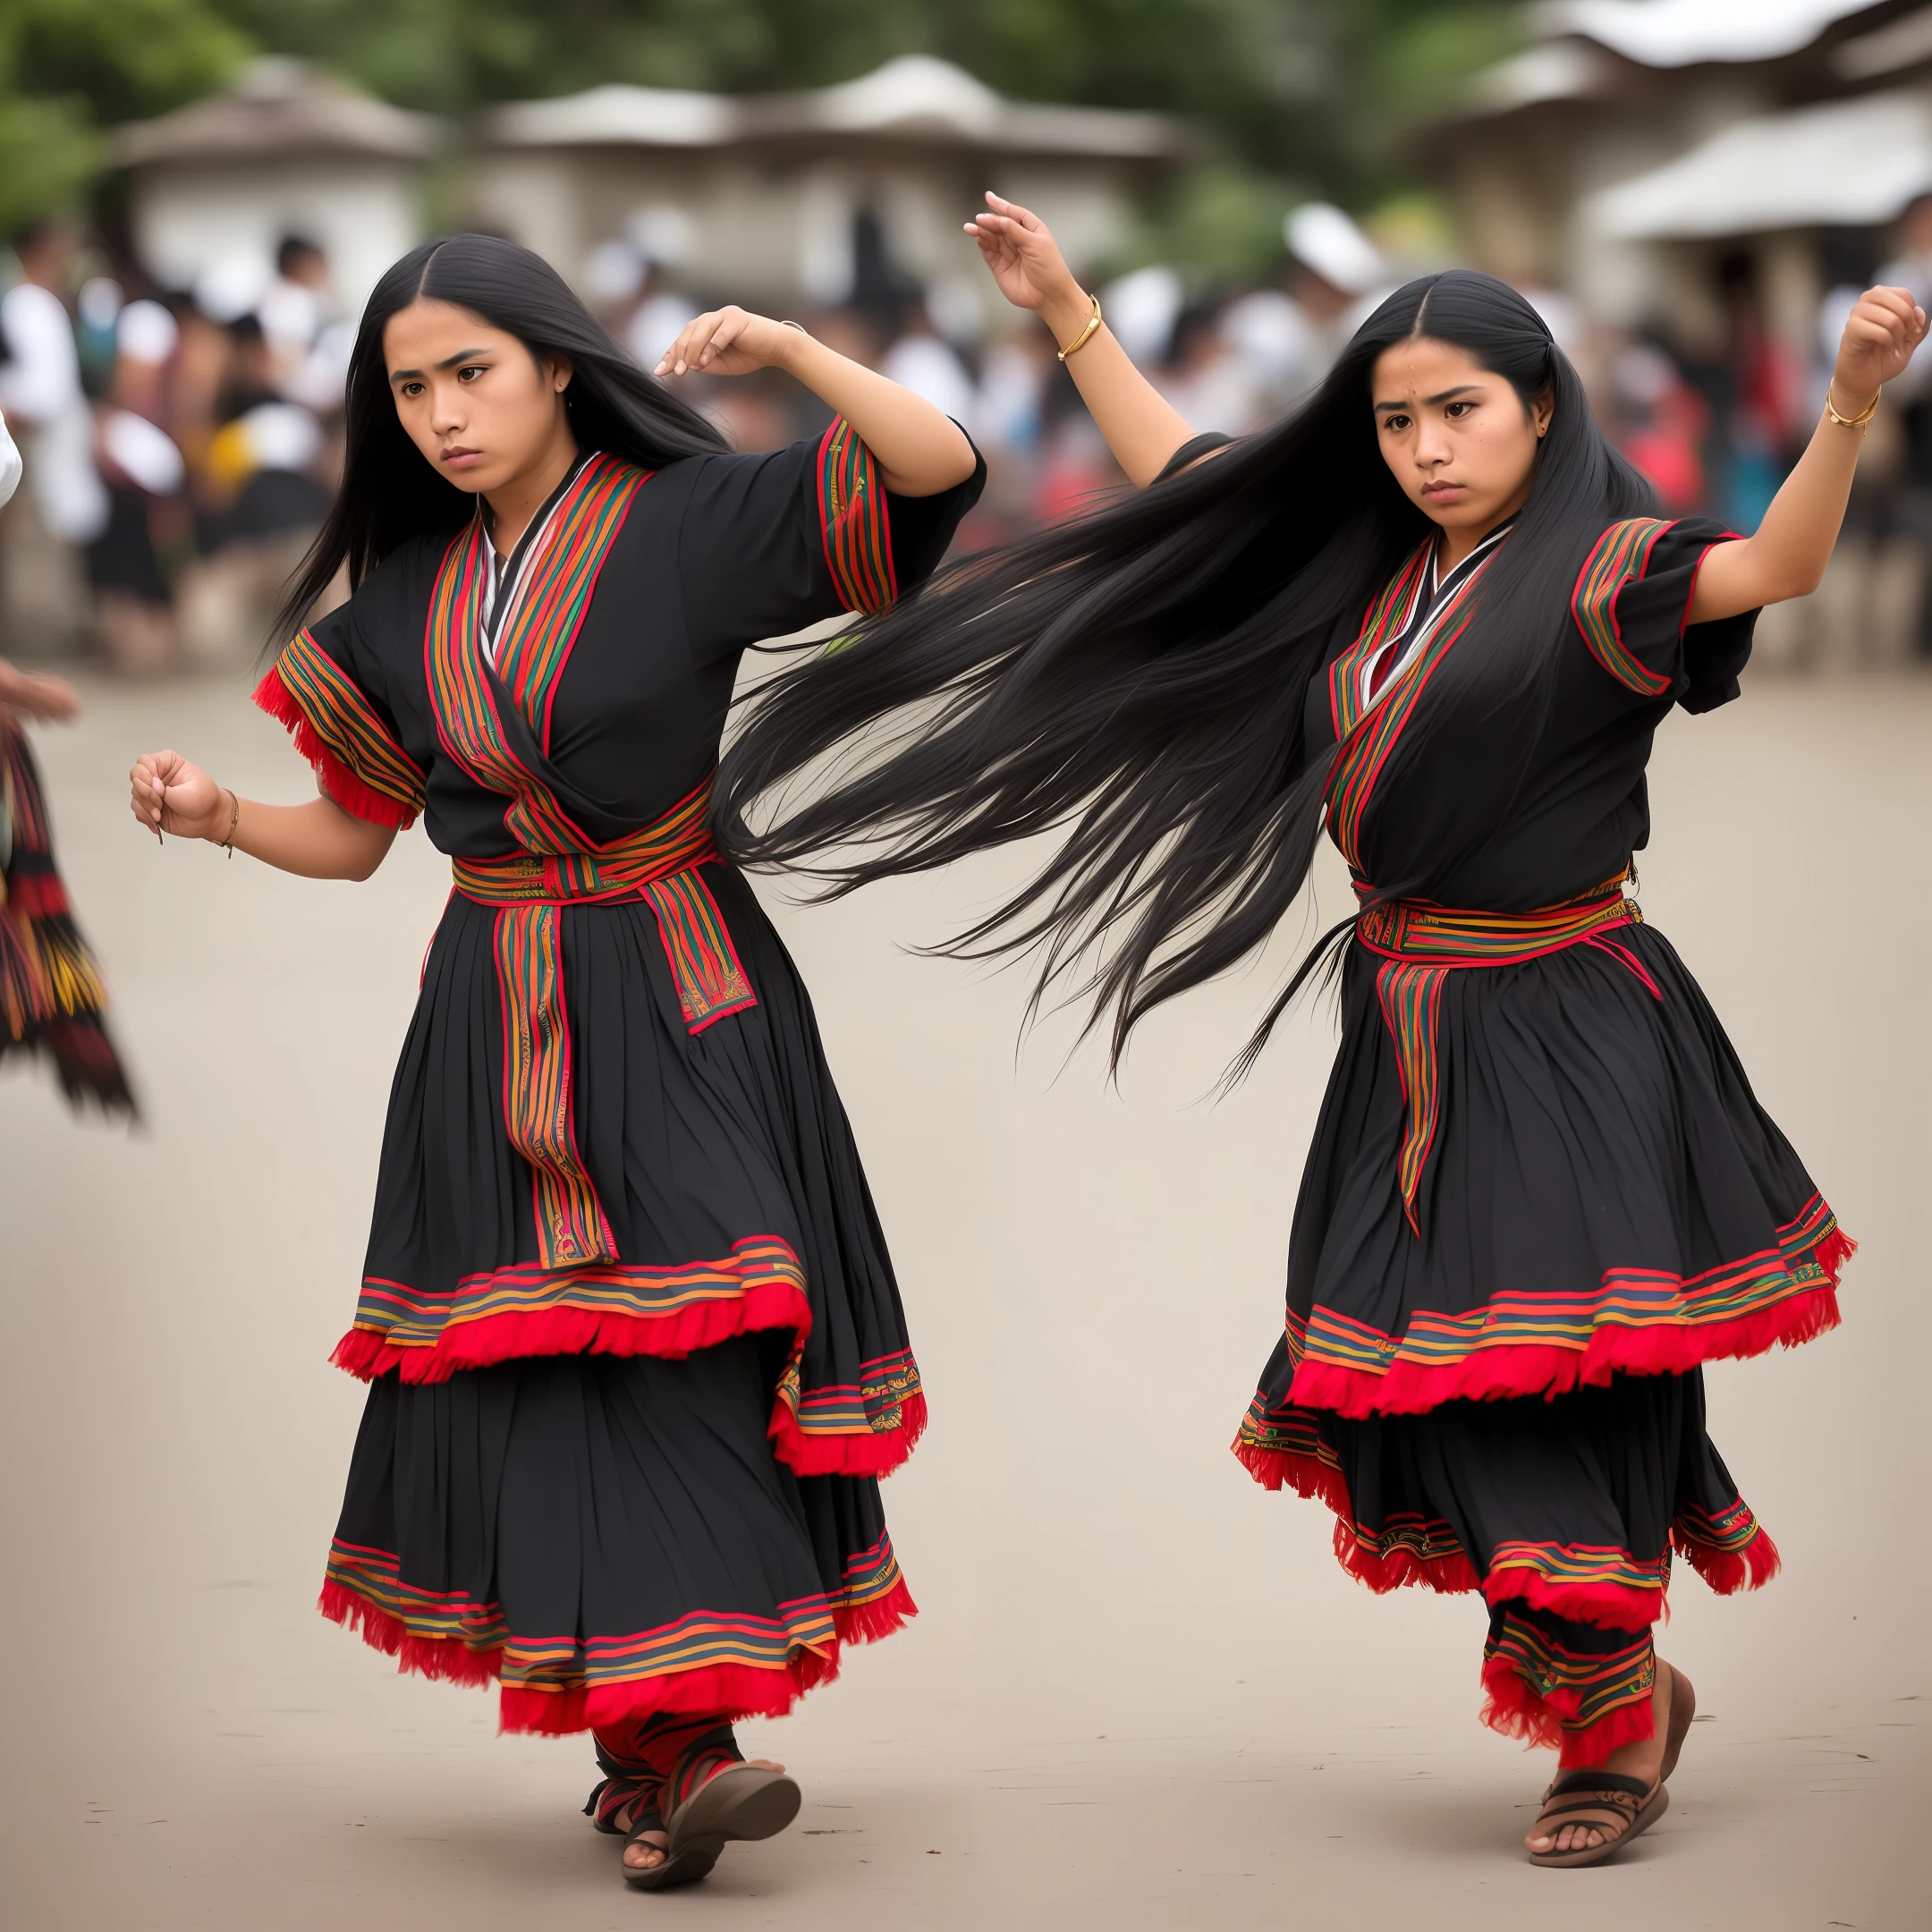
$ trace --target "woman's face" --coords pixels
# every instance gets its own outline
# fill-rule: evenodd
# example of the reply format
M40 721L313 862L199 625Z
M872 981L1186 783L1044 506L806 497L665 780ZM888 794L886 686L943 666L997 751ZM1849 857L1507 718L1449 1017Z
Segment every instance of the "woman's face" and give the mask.
M1528 410L1508 380L1479 366L1465 349L1421 335L1406 339L1382 352L1374 367L1371 393L1377 440L1384 459L1402 490L1432 521L1447 530L1483 532L1520 508L1529 495L1538 444L1549 423L1553 402L1546 394Z
M563 394L572 378L567 360L538 360L519 338L493 326L469 309L439 301L419 299L391 318L384 329L384 358L399 419L413 442L435 470L462 489L487 494L544 467L570 436Z

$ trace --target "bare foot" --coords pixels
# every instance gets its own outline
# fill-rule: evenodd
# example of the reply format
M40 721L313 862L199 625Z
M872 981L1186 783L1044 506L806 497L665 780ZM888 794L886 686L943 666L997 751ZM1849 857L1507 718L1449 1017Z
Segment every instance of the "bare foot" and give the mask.
M625 1847L622 1856L623 1864L631 1869L648 1870L664 1863L668 1854L668 1833L660 1829L650 1829L638 1834ZM634 1816L645 1808L640 1801L624 1808L617 1814L614 1821L621 1831L631 1832ZM784 1765L772 1760L760 1758L745 1761L753 1767L780 1773L785 1769ZM719 1771L733 1768L731 1765L720 1765Z
M1655 1786L1660 1775L1670 1718L1674 1676L1669 1665L1661 1659L1657 1660L1652 1699L1654 1734L1649 1739L1619 1747L1600 1766L1589 1767L1636 1780L1648 1786ZM1563 1853L1597 1848L1624 1835L1628 1828L1608 1824L1571 1823L1551 1831L1539 1819L1523 1841L1531 1854Z

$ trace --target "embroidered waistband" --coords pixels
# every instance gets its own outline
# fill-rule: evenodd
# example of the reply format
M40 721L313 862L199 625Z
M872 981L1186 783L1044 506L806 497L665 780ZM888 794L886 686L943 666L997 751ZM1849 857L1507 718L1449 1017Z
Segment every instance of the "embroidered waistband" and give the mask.
M699 868L718 859L707 831L709 780L662 819L633 835L591 851L453 860L455 889L470 901L495 908L494 937L504 1037L504 1105L508 1139L530 1168L539 1260L546 1268L616 1261L618 1248L575 1135L572 1031L566 1009L562 906L643 900L654 911L684 1026L691 1034L757 1004L724 918Z
M1377 972L1377 997L1394 1046L1404 1106L1404 1123L1397 1154L1396 1182L1405 1217L1419 1237L1422 1231L1421 1182L1440 1125L1443 1088L1436 1038L1444 983L1453 970L1522 963L1581 944L1615 958L1658 999L1662 992L1637 956L1606 935L1616 928L1641 923L1641 912L1622 892L1627 871L1573 900L1517 914L1455 910L1419 900L1388 900L1365 908L1357 922L1357 938L1383 961ZM1366 897L1371 889L1358 880L1356 891Z
M1459 911L1419 900L1389 900L1367 908L1358 919L1357 936L1367 948L1386 959L1431 966L1497 966L1522 962L1591 939L1594 935L1621 926L1642 922L1637 903L1622 894L1627 872L1572 900L1522 913ZM1357 892L1365 895L1368 888L1358 884Z
M648 886L695 866L717 860L706 824L711 788L708 779L663 818L621 839L593 849L555 855L523 852L498 858L452 860L455 889L483 904L581 903L642 895Z

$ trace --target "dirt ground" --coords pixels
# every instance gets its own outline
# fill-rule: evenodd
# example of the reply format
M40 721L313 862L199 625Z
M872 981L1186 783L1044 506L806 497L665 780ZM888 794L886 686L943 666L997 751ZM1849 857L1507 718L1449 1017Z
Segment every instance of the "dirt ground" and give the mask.
M17 1932L338 1928L895 1927L1508 1926L1913 1929L1932 1926L1920 1853L1932 1806L1925 1370L1932 1346L1921 1253L1932 1084L1932 682L1762 682L1730 710L1662 732L1642 901L1702 978L1758 1087L1864 1250L1848 1275L1843 1328L1805 1350L1711 1371L1713 1432L1787 1563L1767 1591L1724 1603L1682 1571L1665 1649L1697 1681L1702 1709L1664 1823L1615 1868L1575 1875L1529 1869L1515 1845L1548 1766L1477 1725L1480 1613L1470 1599L1369 1597L1333 1563L1325 1512L1250 1484L1226 1447L1275 1332L1290 1208L1334 1034L1325 1010L1297 1020L1233 1098L1206 1100L1284 954L1151 1024L1115 1093L1057 1022L1015 1052L1021 982L910 956L1012 875L1011 858L817 911L777 909L810 983L894 1249L934 1412L929 1436L886 1493L895 1541L924 1614L783 1723L746 1728L800 1773L808 1804L792 1833L734 1852L697 1893L633 1895L578 1809L595 1776L585 1741L497 1738L487 1696L408 1679L313 1611L360 1392L325 1361L353 1305L386 1091L447 868L415 833L369 886L311 885L136 832L123 776L136 751L173 743L255 796L304 796L301 767L232 682L89 688L85 723L39 737L68 883L115 987L117 1029L147 1108L134 1134L72 1120L41 1072L0 1077L0 1640L11 1657L0 1831L0 1917Z

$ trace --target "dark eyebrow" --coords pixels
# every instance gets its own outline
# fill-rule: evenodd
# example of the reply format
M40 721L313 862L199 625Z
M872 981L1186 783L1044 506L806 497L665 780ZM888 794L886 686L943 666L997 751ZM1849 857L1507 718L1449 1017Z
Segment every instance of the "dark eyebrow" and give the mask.
M1436 405L1478 388L1480 385L1470 384L1458 386L1422 399L1426 405ZM1405 402L1374 402L1372 408L1376 411L1397 411L1405 409L1410 405Z
M439 370L449 370L487 355L490 352L484 348L467 349L435 365ZM392 382L411 379L419 379L424 372L417 369L392 369L388 377Z

